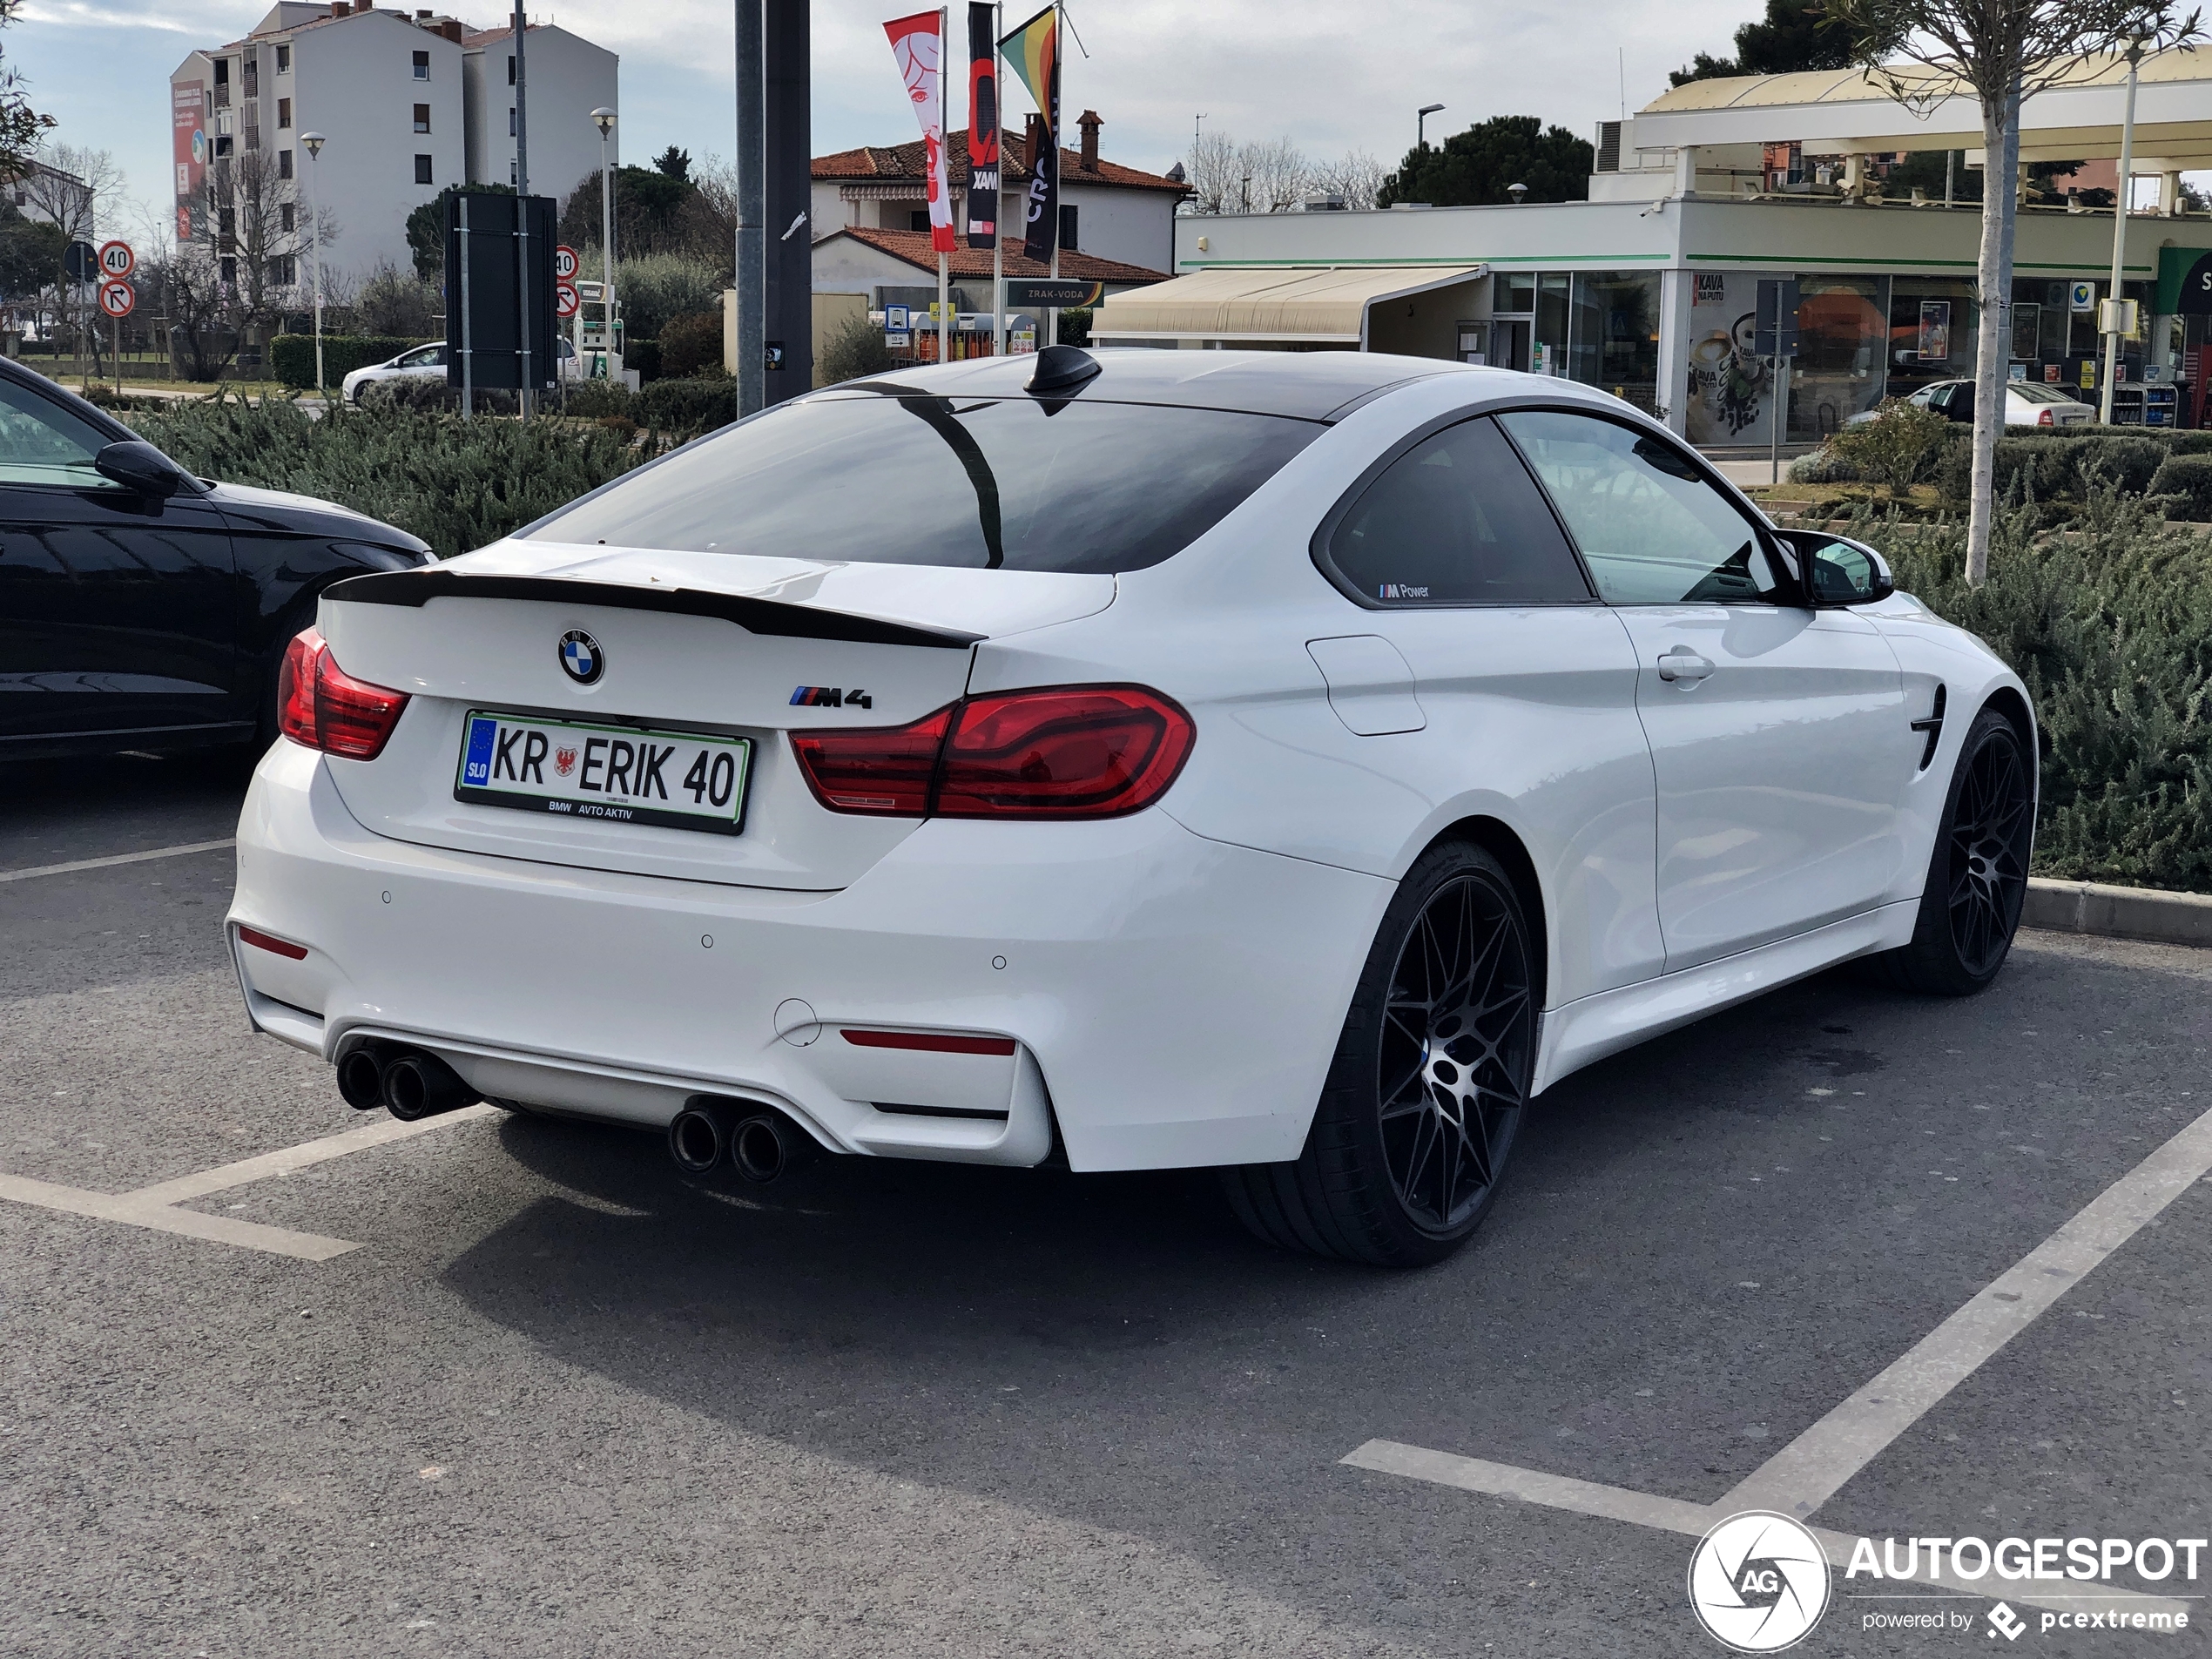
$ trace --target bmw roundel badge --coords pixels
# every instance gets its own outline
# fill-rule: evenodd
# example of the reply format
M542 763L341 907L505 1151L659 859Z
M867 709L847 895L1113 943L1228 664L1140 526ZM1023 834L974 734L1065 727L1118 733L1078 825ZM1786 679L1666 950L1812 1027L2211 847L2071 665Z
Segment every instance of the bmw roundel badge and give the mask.
M563 635L559 642L558 655L563 671L577 683L588 685L597 682L604 673L604 655L597 642L589 634L580 630L572 630Z

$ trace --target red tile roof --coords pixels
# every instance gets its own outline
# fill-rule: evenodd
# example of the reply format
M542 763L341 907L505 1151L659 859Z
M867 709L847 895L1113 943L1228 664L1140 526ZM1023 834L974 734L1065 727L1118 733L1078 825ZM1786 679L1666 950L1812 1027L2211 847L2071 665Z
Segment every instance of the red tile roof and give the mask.
M890 146L866 146L812 158L811 175L816 180L922 179L925 148L919 137L911 142ZM1095 170L1083 167L1080 151L1061 148L1062 180L1068 184L1167 192L1181 196L1190 192L1182 182L1101 159ZM1006 130L1001 138L1002 185L1028 179L1026 136ZM948 172L953 187L964 188L969 180L967 129L959 129L947 135Z
M851 226L821 239L817 246L840 235L848 236L894 258L934 273L938 266L929 233ZM1170 273L1103 259L1069 249L1060 253L1061 277L1084 281L1136 284L1165 281ZM1002 266L1006 276L1029 279L1049 277L1050 266L1023 257L1020 236L1001 238ZM968 281L993 275L989 249L970 247L963 244L950 255L950 275Z

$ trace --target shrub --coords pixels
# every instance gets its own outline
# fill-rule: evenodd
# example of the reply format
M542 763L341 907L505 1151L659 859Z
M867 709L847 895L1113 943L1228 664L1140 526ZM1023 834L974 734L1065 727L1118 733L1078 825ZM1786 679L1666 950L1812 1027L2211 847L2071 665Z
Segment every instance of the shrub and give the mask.
M171 404L160 410L132 411L122 418L194 475L307 494L336 502L412 532L445 557L493 542L630 469L649 454L614 434L557 421L474 421L393 409L334 409L317 420L293 403L272 398L249 402L219 398Z
M848 318L827 334L818 368L824 384L832 384L891 371L896 361L884 341L882 330L864 314Z
M356 368L379 364L415 345L428 343L424 338L381 335L325 335L323 342L326 384L334 392L346 374ZM268 354L273 378L295 389L311 389L315 384L315 345L311 334L281 334L269 341Z
M711 377L724 373L724 330L721 313L700 311L685 314L669 321L660 337L660 372L673 379Z
M2169 517L2202 523L2212 520L2212 454L2173 455L2161 464L2148 487L2154 503L2161 508Z
M1089 347L1093 312L1089 307L1063 309L1059 312L1056 323L1056 338L1059 343L1078 347Z
M1789 482L1804 484L1829 484L1862 482L1862 475L1857 464L1828 445L1792 461L1787 474Z
M374 382L360 390L357 407L415 414L457 413L461 405L461 392L443 380L423 376L405 376ZM516 393L508 390L478 389L474 394L473 411L484 415L515 415L519 408Z
M1830 439L1828 447L1857 467L1864 478L1885 486L1893 496L1899 496L1925 477L1932 476L1955 428L1943 415L1896 398L1885 403L1872 421L1843 428Z
M2067 499L2086 499L2092 484L2134 495L2145 491L2168 454L2167 446L2155 439L2138 435L2103 435L2067 446L2074 475Z
M659 378L662 371L662 343L657 339L631 338L625 335L623 352L624 368L637 372L642 383Z
M720 270L708 261L679 253L656 253L618 259L615 272L616 291L626 340L662 339L671 320L687 314L720 310L728 260ZM585 262L583 275L593 278L598 271L595 255Z
M601 380L570 381L565 388L565 413L572 416L591 419L631 415L636 395L623 383Z
M2101 493L2088 503L2077 530L2036 536L2028 513L2002 514L1993 531L1988 582L1974 590L1963 582L1964 527L1869 526L1865 533L1890 556L1901 587L1984 639L2021 676L2035 704L2040 725L2042 795L2035 867L2039 874L2212 892L2212 536L2167 529L2147 503Z
M651 383L636 395L633 407L628 413L632 420L679 442L735 421L735 384L730 377L717 379L665 379Z
M2080 500L2080 474L2074 464L2073 445L2036 438L2001 436L1995 445L1994 496L2000 502ZM1972 450L1971 434L1961 427L1943 455L1935 476L1939 493L1947 501L1964 505L1970 498Z

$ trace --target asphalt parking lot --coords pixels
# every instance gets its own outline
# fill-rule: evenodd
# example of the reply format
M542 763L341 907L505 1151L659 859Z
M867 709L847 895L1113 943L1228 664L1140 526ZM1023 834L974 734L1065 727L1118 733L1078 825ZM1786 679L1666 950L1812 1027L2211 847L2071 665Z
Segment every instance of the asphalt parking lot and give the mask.
M1244 1237L1198 1176L1089 1177L836 1160L765 1189L679 1178L658 1137L480 1109L398 1136L346 1109L321 1065L247 1030L219 931L232 869L226 847L24 874L227 838L245 777L235 764L128 759L14 769L0 807L0 1652L42 1655L1717 1654L1683 1594L1693 1535L1663 1524L1743 1491L1788 1497L1785 1451L1830 1458L1811 1523L1841 1534L2202 1537L2212 1533L2212 1184L2190 1174L2212 1097L2212 953L2028 934L1994 991L1967 1002L1921 1002L1831 973L1577 1075L1538 1103L1498 1209L1474 1245L1439 1269L1394 1276L1271 1253ZM1883 1585L1846 1580L1799 1653L2197 1651L2212 1560L2195 1582L2113 1581L2191 1611L2186 1635L2041 1630L1997 1642L1986 1595L1918 1586L1964 1629L1869 1629ZM1836 1454L1815 1428L1907 1353L1955 1363L1947 1320L1969 1305L2018 1321L1921 1414ZM2030 1256L2117 1183L2134 1209L2099 1258Z

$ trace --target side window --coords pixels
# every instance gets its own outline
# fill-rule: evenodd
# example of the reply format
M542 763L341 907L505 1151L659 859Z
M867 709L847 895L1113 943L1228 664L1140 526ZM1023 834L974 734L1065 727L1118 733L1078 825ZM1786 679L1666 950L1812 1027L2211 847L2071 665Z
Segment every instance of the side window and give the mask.
M1340 577L1367 598L1388 604L1532 604L1587 602L1591 596L1570 547L1523 464L1490 419L1478 417L1434 434L1402 456L1370 483L1330 538L1326 554Z
M59 484L76 488L120 489L94 469L94 457L110 441L104 433L63 408L10 381L0 380L0 483Z
M1591 416L1557 411L1514 411L1498 417L1520 446L1572 533L1602 597L1614 604L1758 602L1777 597L1784 580L1751 523L1672 446L1648 434Z

